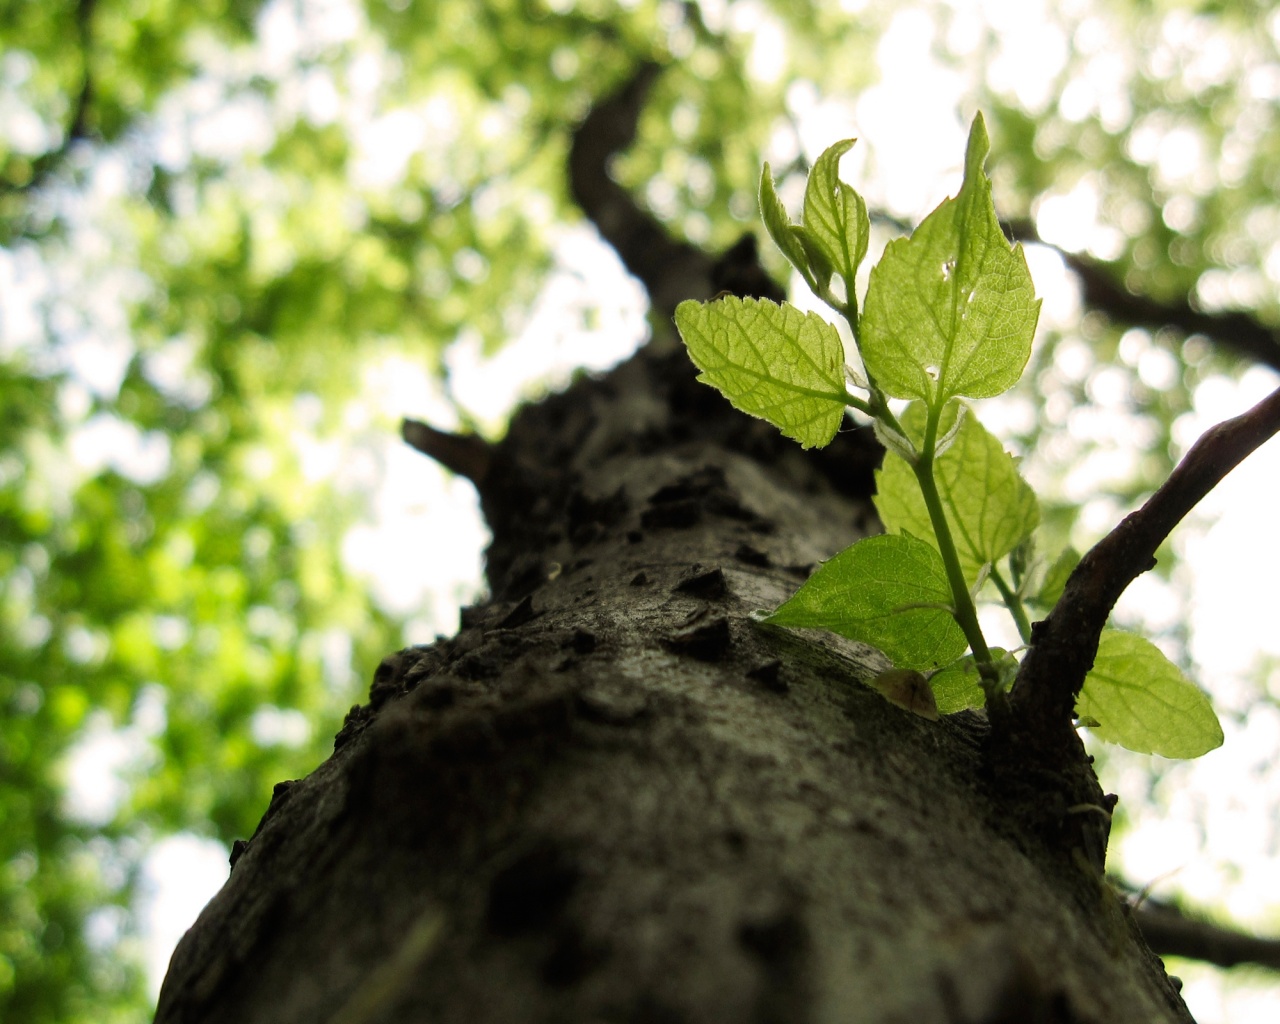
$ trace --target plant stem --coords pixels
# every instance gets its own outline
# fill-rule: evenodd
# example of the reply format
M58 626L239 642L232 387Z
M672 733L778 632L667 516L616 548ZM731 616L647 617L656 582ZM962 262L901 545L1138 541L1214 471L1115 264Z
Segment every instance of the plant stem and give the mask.
M944 403L929 411L922 453L912 467L922 492L939 547L953 598L953 616L965 634L979 671L988 706L995 704L1003 706L1006 696L999 679L999 673L980 628L975 607L961 568L958 555L933 474L939 417ZM866 374L870 387L869 411L872 416L881 420L903 436L907 436L889 407L886 397L879 389L868 367ZM856 342L859 335L858 312L853 290L854 281L846 281L846 302L838 304L823 296L848 322Z
M867 401L856 396L851 393L846 388L845 399L846 405L856 409L869 417L875 418L875 413L872 407Z
M928 510L954 601L954 616L968 640L990 701L992 694L999 689L998 672L978 622L976 609L967 585L933 474L938 422L942 405L930 409L921 454L913 469Z
M1019 596L1007 583L997 569L993 566L991 570L990 577L1000 594L1004 603L1014 620L1023 644L1029 644L1031 635L1031 625L1024 606Z

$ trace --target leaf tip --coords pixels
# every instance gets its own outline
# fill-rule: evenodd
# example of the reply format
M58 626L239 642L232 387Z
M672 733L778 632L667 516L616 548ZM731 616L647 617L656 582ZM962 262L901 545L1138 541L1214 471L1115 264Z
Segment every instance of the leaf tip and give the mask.
M983 169L990 147L990 142L983 114L979 111L975 116L971 126L966 153L966 177L975 180L983 173Z

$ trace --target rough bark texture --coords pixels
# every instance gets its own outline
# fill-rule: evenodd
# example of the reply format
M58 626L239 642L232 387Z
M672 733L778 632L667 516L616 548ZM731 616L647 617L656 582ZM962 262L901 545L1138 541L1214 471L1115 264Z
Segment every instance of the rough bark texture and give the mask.
M750 614L785 597L815 563L874 526L867 497L874 447L857 431L816 459L733 411L676 357L643 354L600 381L588 381L519 415L485 479L484 506L495 535L490 564L495 601L468 611L457 637L395 654L378 669L368 705L352 712L332 758L306 779L281 787L229 880L176 951L156 1018L166 1024L415 1021L837 1022L1186 1021L1190 1018L1115 899L1081 857L1025 834L985 783L983 718L969 713L931 723L893 707L856 681L884 666L875 652L843 642L766 630Z

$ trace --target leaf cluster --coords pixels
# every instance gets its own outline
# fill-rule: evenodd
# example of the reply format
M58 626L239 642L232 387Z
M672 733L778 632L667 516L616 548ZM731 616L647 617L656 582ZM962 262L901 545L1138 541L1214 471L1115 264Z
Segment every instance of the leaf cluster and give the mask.
M869 222L865 201L838 176L839 161L854 140L839 141L819 156L808 178L800 223L791 223L766 164L761 178L760 209L770 237L813 292L846 320L856 342L865 377L848 367L839 332L820 316L770 301L730 298L680 304L675 320L702 380L722 391L738 409L766 419L806 448L829 444L850 408L870 418L887 449L874 502L887 533L860 540L822 564L799 590L763 621L774 626L826 629L881 649L895 668L871 685L889 699L927 717L1003 701L1017 673L1016 654L987 646L976 613L975 596L994 589L1013 617L1026 644L1031 642L1028 608L1051 609L1079 556L1067 549L1052 559L1036 557L1040 504L1012 458L963 400L995 397L1018 382L1029 359L1040 306L1023 252L1001 230L984 166L990 146L981 114L970 131L961 189L931 212L910 236L890 242L871 273L861 311L855 291L856 275L868 249ZM1222 731L1206 697L1154 644L1138 636L1108 629L1078 698L1077 714L1099 737L1139 751L1192 758L1222 743ZM932 698L922 703L916 678L927 678Z

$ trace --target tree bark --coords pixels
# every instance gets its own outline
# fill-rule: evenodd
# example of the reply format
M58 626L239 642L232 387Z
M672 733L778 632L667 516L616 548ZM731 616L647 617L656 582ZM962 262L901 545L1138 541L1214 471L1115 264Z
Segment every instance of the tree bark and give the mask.
M466 612L456 637L389 657L376 672L369 704L353 710L329 760L307 779L282 785L225 887L176 949L156 1018L164 1024L419 1021L835 1022L1190 1021L1190 1017L1118 901L1086 858L1023 826L987 779L984 718L971 712L931 722L894 707L858 682L886 666L877 652L824 635L800 636L757 626L751 613L783 600L816 563L876 526L868 499L875 444L855 429L821 455L806 454L697 383L682 356L644 352L615 371L519 413L480 485L494 540L488 559L494 600Z

